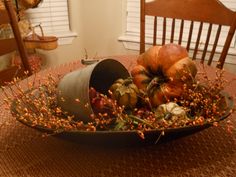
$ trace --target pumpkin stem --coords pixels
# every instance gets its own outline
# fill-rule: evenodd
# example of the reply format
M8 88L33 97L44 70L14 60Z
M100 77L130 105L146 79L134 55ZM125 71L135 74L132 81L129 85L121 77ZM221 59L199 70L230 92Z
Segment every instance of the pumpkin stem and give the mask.
M130 77L126 79L125 78L123 85L128 86L133 83L133 81L131 77Z
M147 86L147 91L151 90L153 87L159 87L160 86L160 82L158 81L162 80L158 78L160 77L154 77Z
M155 89L159 89L163 94L164 98L165 96L166 101L168 101L168 97L164 94L166 93L164 92L162 87L160 86L166 81L165 78L154 77L148 85L147 88L147 92L149 96L153 94L155 91Z

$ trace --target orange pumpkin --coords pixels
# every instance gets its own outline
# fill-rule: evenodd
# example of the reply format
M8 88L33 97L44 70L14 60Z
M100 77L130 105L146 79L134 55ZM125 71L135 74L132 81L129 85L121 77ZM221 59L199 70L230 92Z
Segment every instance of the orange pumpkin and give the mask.
M148 49L145 53L141 54L137 60L137 65L131 70L131 74L133 78L133 82L136 84L139 89L141 89L147 93L150 99L153 106L157 106L168 101L173 98L180 96L183 90L183 85L192 83L194 77L196 76L197 70L195 63L189 58L187 50L179 45L173 43L161 46L154 46Z

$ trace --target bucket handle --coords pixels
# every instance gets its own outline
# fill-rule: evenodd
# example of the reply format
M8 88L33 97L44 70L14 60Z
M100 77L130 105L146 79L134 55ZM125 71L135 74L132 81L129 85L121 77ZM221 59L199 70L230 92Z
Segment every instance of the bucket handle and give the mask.
M90 58L88 58L88 54L86 49L84 49L85 51L85 58L81 59L81 63L84 65L89 65L94 63L99 62L100 59Z
M84 65L89 65L95 63L99 61L99 59L81 59L81 63Z

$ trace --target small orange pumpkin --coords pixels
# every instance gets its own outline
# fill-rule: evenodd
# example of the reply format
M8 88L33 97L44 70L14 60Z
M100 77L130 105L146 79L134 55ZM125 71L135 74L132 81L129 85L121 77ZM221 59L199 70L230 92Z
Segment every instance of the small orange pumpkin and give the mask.
M137 65L131 70L131 74L135 83L139 89L141 89L147 93L150 99L153 106L157 106L168 101L173 98L180 96L183 90L183 85L192 83L194 77L196 76L197 70L195 63L189 58L187 50L179 45L173 43L161 46L154 46L148 49L145 53L141 54L137 60Z

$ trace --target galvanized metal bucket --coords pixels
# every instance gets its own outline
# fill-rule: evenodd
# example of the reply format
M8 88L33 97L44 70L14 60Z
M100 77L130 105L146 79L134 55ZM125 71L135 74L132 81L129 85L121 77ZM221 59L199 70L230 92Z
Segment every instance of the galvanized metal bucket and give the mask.
M66 111L70 114L74 115L77 120L88 121L90 120L90 116L93 112L90 102L89 93L89 88L92 87L96 89L100 93L106 94L112 84L119 78L126 78L130 76L128 71L121 63L116 60L112 59L103 59L103 60L80 69L74 71L67 74L59 81L58 88L59 92L58 99L58 103L61 108Z

